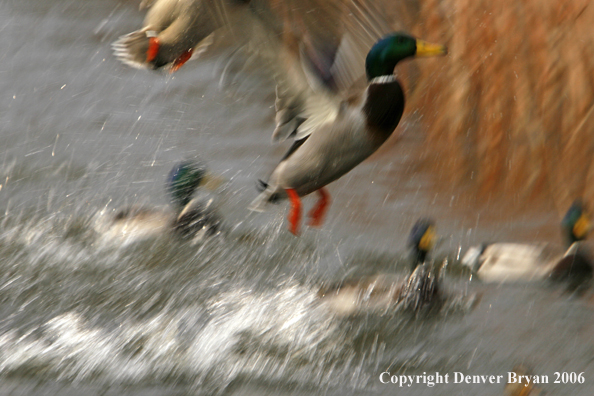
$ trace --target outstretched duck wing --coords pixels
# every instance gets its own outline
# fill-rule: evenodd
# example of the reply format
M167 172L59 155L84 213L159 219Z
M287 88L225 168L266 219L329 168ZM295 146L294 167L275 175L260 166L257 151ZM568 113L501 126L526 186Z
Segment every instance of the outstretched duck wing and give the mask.
M325 62L318 62L319 58L312 57L302 42L300 46L300 50L297 56L287 53L287 60L284 67L280 68L276 74L276 127L271 138L274 142L292 137L296 140L304 139L323 125L333 123L339 116L343 99L351 95L354 88L362 90L364 86L364 58L360 59L352 35L347 33L343 37L334 59L334 63L327 67L321 67ZM363 82L357 86L357 82Z
M276 141L292 137L299 141L308 136L322 125L334 122L340 113L342 99L352 94L353 90L362 90L365 85L365 60L367 52L377 40L391 30L386 20L371 1L329 1L324 11L338 21L339 30L320 33L320 29L309 28L307 19L292 30L299 32L297 42L292 48L299 48L291 53L287 50L287 62L277 75L276 126L272 139Z
M250 0L249 5L250 12L246 13L238 25L234 26L235 36L248 56L242 59L234 53L225 67L221 82L230 80L231 72L242 72L250 67L249 62L254 62L271 70L277 84L276 117L277 125L272 137L274 142L292 137L299 140L317 130L320 125L334 121L340 112L342 98L347 97L355 85L365 81L365 56L378 38L393 30L387 22L384 13L379 11L374 0L282 0L273 2L269 0Z
M276 113L276 126L272 136L272 141L275 142L289 138L299 141L307 137L323 124L334 122L339 113L340 105L340 99L329 91L313 89L308 83L305 73L296 72L277 76L276 99L275 105ZM297 64L292 67L298 68L301 66Z
M353 85L362 80L365 81L365 59L369 50L378 39L393 31L383 12L379 9L375 1L364 0L336 1L333 19L337 21L338 31L333 34L318 33L314 30L306 30L303 38L304 60L317 75L326 88L337 93L344 93L352 89ZM334 34L337 38L332 37Z
M272 136L273 142L290 138L300 140L308 136L322 124L334 121L338 114L340 107L340 97L334 92L327 88L319 69L314 68L305 49L305 44L303 40L297 40L293 35L289 38L271 34L268 26L257 19L253 19L249 26L249 39L244 45L248 52L257 57L260 65L269 69L276 83L276 127Z

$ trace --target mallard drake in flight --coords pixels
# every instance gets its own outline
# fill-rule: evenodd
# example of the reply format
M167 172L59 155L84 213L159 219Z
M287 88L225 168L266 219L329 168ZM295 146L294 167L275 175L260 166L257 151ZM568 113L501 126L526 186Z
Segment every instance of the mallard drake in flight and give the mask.
M310 225L317 226L321 224L329 203L329 195L324 187L344 175L376 151L391 135L400 121L404 109L405 99L403 89L394 75L394 68L401 61L410 57L444 55L447 51L445 46L432 44L417 39L405 33L392 33L377 41L369 51L365 61L367 87L354 94L356 80L352 82L349 56L352 52L348 34L344 37L333 63L316 62L313 56L302 57L301 61L290 63L283 76L277 78L276 127L273 133L273 141L292 137L295 141L266 182L261 182L261 194L251 203L250 210L263 211L268 203L289 197L292 207L289 215L290 231L294 234L298 234L301 217L301 197L318 191L319 201L310 213L311 220Z
M503 282L543 280L543 279L562 280L567 279L581 283L592 278L594 264L583 242L586 238L590 229L590 218L581 202L576 201L568 210L561 224L562 232L568 248L564 253L547 244L492 243L471 248L464 256L462 263L470 268L482 280L486 282Z
M188 60L204 51L213 41L213 35L215 31L224 25L234 23L228 20L233 18L236 14L243 11L249 1L237 0L208 1L202 0L142 0L140 8L149 8L142 28L119 38L112 46L115 54L121 61L130 66L137 68L157 69L163 67L168 67L171 72L176 71Z
M222 228L222 219L213 207L212 199L206 202L192 197L200 186L215 188L219 183L216 177L209 174L204 166L191 162L184 162L175 166L170 173L166 186L171 199L171 207L167 209L140 207L131 207L118 210L108 221L102 234L108 239L124 239L128 241L137 241L162 235L169 232L181 238L193 239L197 237L211 236L220 232Z

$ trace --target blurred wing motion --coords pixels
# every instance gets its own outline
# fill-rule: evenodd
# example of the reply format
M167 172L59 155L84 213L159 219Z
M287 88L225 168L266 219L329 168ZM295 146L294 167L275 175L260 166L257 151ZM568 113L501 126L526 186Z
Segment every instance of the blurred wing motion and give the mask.
M140 4L139 9L142 10L146 8L150 8L157 0L142 0Z
M126 64L138 68L156 68L167 67L176 70L195 54L207 48L213 41L215 33L226 44L243 46L252 55L254 48L260 55L265 51L264 46L275 40L282 46L296 53L318 78L320 82L331 90L340 91L347 89L364 73L362 60L373 43L380 37L392 30L375 3L370 0L250 0L142 0L140 9L149 8L142 28L122 37L113 44L115 55ZM345 35L351 36L345 41Z
M259 63L271 69L276 82L276 126L272 138L273 142L290 138L300 141L324 124L334 122L340 110L341 102L348 97L352 90L359 91L366 86L365 71L365 56L373 44L381 37L390 32L391 28L371 2L334 0L324 2L311 0L284 0L271 9L266 8L271 5L263 1L251 1L252 18L249 26L243 26L250 30L242 35L247 40L242 46L250 55L258 57ZM281 28L270 20L282 20Z
M377 6L377 2L356 0L352 1L335 0L327 2L317 13L310 12L303 15L295 15L299 19L303 19L303 31L301 35L302 47L302 58L309 68L314 70L320 81L329 89L335 92L345 92L365 76L365 59L369 50L378 39L393 31L393 27L389 24ZM320 1L309 0L310 8L315 9L319 6ZM315 17L327 19L333 21L330 28L324 19L319 20Z
M112 46L116 57L126 64L136 68L158 69L164 67L172 71L176 71L192 57L196 57L212 44L215 32L226 26L233 26L241 15L246 13L247 7L244 1L234 0L219 0L215 1L199 0L143 0L140 5L140 9L149 8L142 28L119 38Z

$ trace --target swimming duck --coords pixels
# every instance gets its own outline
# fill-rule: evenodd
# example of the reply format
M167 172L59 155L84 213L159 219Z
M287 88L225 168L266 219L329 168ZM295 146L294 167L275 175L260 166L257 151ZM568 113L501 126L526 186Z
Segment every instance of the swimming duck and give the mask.
M547 244L532 244L502 243L486 244L469 249L461 263L467 266L483 281L493 282L529 281L546 279L559 280L568 280L581 283L592 278L594 264L583 242L586 238L590 229L590 220L589 215L580 201L575 201L568 210L562 221L561 228L568 248L564 253Z
M249 1L239 0L209 1L199 0L142 0L140 8L149 8L141 29L120 37L112 46L115 54L121 61L130 66L137 68L156 69L167 66L172 73L177 70L193 56L197 56L212 44L215 31L225 24L231 23L227 20L242 10Z
M428 254L434 244L435 236L435 226L432 219L419 219L412 228L408 241L412 251L412 270L410 275L404 278L400 275L390 274L385 273L359 279L353 279L320 289L318 296L324 304L333 311L341 315L348 315L359 312L384 311L390 307L399 306L404 309L416 311L439 304L442 300L439 283L436 274L425 261Z
M136 241L158 236L168 232L183 238L192 239L207 236L211 236L221 232L222 220L213 207L212 199L205 202L192 197L200 185L215 189L219 182L216 177L209 174L204 166L191 162L182 162L174 167L169 175L167 183L167 191L171 198L172 208L166 209L139 207L133 207L121 209L108 221L107 231L102 234L109 239L117 238L129 241Z
M421 264L407 277L390 274L379 274L375 276L345 281L338 285L321 288L318 292L318 297L322 304L337 314L345 316L362 312L378 312L385 311L391 307L400 307L405 310L418 311L424 308L431 308L442 301L439 284L437 277L427 264Z
M310 226L320 226L330 201L325 186L344 175L376 151L391 135L400 121L404 108L405 99L403 89L394 75L394 68L401 61L410 57L444 55L447 51L445 46L432 44L416 39L405 33L392 33L377 41L368 53L365 62L367 87L356 94L336 91L337 82L345 79L342 73L350 70L345 61L349 52L349 35L345 36L332 66L326 70L322 64L316 68L308 67L309 57L288 67L284 77L277 78L276 127L273 133L273 141L294 137L294 142L272 173L267 182L260 181L261 194L250 205L250 210L263 211L268 203L289 197L292 207L289 217L289 231L298 235L301 213L301 197L317 191L320 198L310 214Z

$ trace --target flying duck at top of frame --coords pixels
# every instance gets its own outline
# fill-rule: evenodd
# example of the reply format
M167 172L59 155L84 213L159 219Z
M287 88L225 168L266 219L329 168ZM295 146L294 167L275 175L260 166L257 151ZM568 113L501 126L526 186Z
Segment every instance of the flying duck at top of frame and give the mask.
M242 47L252 54L265 52L273 54L268 47L272 41L280 40L284 46L296 48L321 68L333 62L336 53L346 35L350 35L349 46L352 59L364 59L368 50L378 39L395 30L393 24L387 21L385 13L375 1L365 0L166 0L140 0L140 10L147 9L143 25L140 29L120 37L113 45L114 53L121 61L130 66L143 69L161 69L175 71L182 67L189 59L203 52L212 45ZM351 62L348 71L359 77L364 75L363 62Z
M342 0L193 0L141 0L140 9L148 9L141 29L120 37L113 45L115 55L124 63L135 68L177 70L189 59L201 53L214 43L230 44L242 47L250 52L271 52L267 47L273 40L280 40L288 47L305 47L308 56L320 63L327 62L340 45L345 34L350 34L357 46L349 48L356 51L353 55L362 59L375 40L393 30L373 1L363 0L348 1ZM359 75L363 74L362 68L356 63Z

